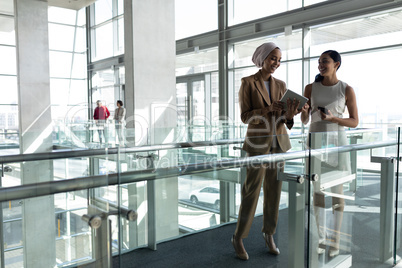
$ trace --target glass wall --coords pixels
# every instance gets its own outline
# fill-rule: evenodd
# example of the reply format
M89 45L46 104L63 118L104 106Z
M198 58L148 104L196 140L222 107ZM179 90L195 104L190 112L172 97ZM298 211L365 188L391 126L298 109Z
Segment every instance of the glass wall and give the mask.
M124 21L123 12L124 8L123 1L113 0L97 0L91 9L93 16L93 25L90 26L92 47L91 48L92 54L91 52L92 61L96 61L107 58L119 55L124 54Z
M0 59L1 57L0 66L0 92L1 96L0 105L0 144L10 146L18 142L18 103L17 72L17 63L15 43L14 16L14 6L12 0L2 1L0 9Z
M388 99L399 86L398 75L399 70L396 59L400 58L402 46L399 41L402 37L401 9L394 9L321 24L312 25L297 29L293 26L291 31L285 27L285 32L280 32L257 38L250 38L233 43L229 42L228 63L229 93L228 97L229 117L235 125L241 125L237 97L241 78L253 74L258 70L251 61L251 57L257 47L263 42L274 41L282 48L282 60L281 67L275 72L274 77L285 81L288 88L302 94L305 86L313 81L315 76L318 72L318 58L321 53L329 49L337 50L342 56L342 65L338 72L338 78L348 83L354 89L357 99L359 111L360 127L365 127L373 124L394 123L399 123L400 119L397 102L397 98ZM205 69L206 65L201 65L208 55L201 54L202 50L198 50L192 53L177 55L176 75L182 78L201 71L201 66ZM252 4L241 1L228 1L229 7L229 13L233 15L233 24L237 14L248 15L253 19L257 18L255 12L245 12ZM300 2L294 3L288 1L274 7L278 10L271 8L272 14L267 14L264 8L260 8L262 17L269 19L275 17L275 14L299 8L301 4ZM304 1L304 6L325 5L324 1ZM245 25L250 19L243 18L237 20ZM301 126L300 118L296 116L296 126ZM256 1L255 5L261 7L269 2L260 3ZM386 79L373 79L373 72L378 77L386 77ZM374 59L380 59L381 63L377 65ZM380 89L387 93L383 94L377 94ZM196 31L191 39L197 39ZM390 104L385 107L384 103Z
M60 145L71 145L66 139L68 137L74 140L73 133L81 128L83 130L83 122L86 122L88 118L88 101L87 78L87 62L86 27L85 9L78 10L80 11L55 7L49 7L48 11L49 53L50 77L50 84L52 115L55 133L54 138Z
M209 48L211 49L200 50L190 53L176 56L176 85L177 93L176 97L177 103L178 125L183 126L197 125L208 126L213 125L219 115L219 100L218 53L218 48Z
M218 26L218 15L217 0L203 0L202 2L195 0L175 0L175 20L176 34L175 39L178 40L187 37L211 31L217 30Z
M303 1L293 0L284 1L266 0L228 0L228 12L229 26L246 22L269 16L271 16L288 11L300 8L304 5L305 6L311 5L329 0L307 0ZM252 13L247 11L252 10Z
M92 84L91 97L93 107L96 107L96 101L101 100L103 104L107 107L110 112L113 113L116 107L117 100L122 100L124 105L125 71L124 66L114 66L113 68L96 71L93 71L91 78ZM90 112L91 117L90 118L92 121L93 109Z
M342 64L338 71L338 78L352 86L356 94L359 111L360 126L363 127L369 124L401 123L400 111L398 107L398 98L393 98L394 92L400 91L401 87L399 81L400 68L397 59L402 58L402 48L399 41L402 37L402 10L396 10L349 20L318 26L311 29L311 56L318 56L327 49L334 49L342 54ZM318 65L317 58L313 58L310 65L312 80L318 72ZM381 62L378 66L377 62Z

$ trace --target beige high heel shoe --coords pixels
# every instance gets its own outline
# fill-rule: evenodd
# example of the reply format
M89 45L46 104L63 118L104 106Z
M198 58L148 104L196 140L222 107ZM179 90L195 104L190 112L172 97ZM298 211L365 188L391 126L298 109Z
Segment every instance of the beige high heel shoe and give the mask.
M234 234L233 237L231 239L232 244L235 250L236 256L240 259L244 260L248 260L249 259L249 255L248 254L244 248L243 244L242 243L242 239L238 240L234 237L236 236Z
M274 255L279 255L280 253L279 249L277 248L273 238L273 235L268 235L265 233L263 233L263 237L265 241L265 246L269 248L269 253L273 254Z

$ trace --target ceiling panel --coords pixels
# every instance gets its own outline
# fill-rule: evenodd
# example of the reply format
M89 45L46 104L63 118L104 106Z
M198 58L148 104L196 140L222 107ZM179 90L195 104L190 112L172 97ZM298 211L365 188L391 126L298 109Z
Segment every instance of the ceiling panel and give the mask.
M51 6L76 10L79 10L83 8L88 6L96 1L97 0L48 0L48 5Z

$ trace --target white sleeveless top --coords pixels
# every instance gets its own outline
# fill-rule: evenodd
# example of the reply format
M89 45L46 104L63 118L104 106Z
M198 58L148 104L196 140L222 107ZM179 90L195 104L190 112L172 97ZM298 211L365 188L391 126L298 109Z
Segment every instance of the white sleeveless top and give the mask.
M331 111L332 114L336 117L343 118L343 113L345 112L346 104L345 91L348 84L342 81L338 81L338 83L332 86L325 86L320 83L322 82L315 82L312 84L311 101L311 117L310 132L318 132L333 131L342 130L345 128L343 126L339 126L338 124L327 121L321 119L320 114L318 107L324 107Z
M348 84L342 81L338 81L338 83L332 86L325 86L320 82L314 82L312 85L312 90L310 99L311 103L311 121L309 131L312 132L323 132L314 134L312 135L321 140L314 143L313 148L324 148L341 146L348 144L344 127L329 121L322 120L318 108L318 106L328 108L335 117L342 118L346 107L346 102L345 91ZM350 170L349 154L345 153L341 153L337 154L332 154L328 155L327 164L342 170Z

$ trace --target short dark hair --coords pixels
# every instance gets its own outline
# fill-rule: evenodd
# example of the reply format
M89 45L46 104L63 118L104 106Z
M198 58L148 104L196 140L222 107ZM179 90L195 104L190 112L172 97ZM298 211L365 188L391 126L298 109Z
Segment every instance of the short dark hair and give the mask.
M123 102L121 100L117 100L117 104L118 103L121 105L119 106L123 106Z

